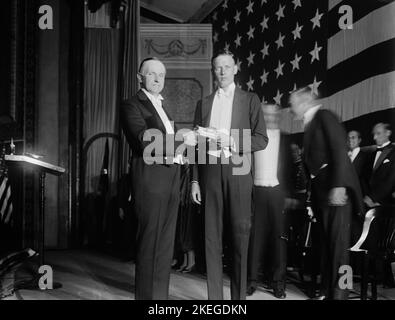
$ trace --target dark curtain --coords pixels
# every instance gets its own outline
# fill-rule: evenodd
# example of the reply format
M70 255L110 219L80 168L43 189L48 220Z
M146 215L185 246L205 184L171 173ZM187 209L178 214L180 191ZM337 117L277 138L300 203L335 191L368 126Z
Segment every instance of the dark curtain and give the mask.
M122 71L121 88L121 100L126 99L134 95L138 89L138 82L136 77L138 66L140 60L139 53L140 53L139 46L139 36L140 14L140 0L127 0L128 4L124 15L122 32L122 37L123 41L122 45L123 55L123 60L121 66ZM128 172L128 163L130 156L130 149L124 136L120 129L121 145L119 157L120 163L119 165L120 175Z

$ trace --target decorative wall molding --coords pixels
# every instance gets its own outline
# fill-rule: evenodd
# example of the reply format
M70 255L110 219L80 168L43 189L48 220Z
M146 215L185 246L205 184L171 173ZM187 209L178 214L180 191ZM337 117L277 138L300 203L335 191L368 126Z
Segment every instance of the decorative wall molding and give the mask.
M212 41L212 29L211 24L141 24L140 29L140 58L143 59L150 56L155 56L162 60L168 69L211 69Z

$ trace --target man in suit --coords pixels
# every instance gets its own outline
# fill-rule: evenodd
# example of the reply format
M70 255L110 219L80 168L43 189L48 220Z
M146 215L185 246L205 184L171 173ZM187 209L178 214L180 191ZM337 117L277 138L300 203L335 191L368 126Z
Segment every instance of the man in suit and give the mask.
M134 207L137 223L135 287L135 298L144 300L159 299L167 299L175 235L176 224L179 201L180 179L180 169L177 163L180 163L180 156L176 155L171 145L177 143L174 139L175 133L171 122L163 107L163 99L160 93L164 86L166 70L162 62L155 58L147 58L141 63L137 77L142 87L135 96L123 102L120 115L123 131L132 150L131 166L132 186L132 203Z
M340 266L349 265L350 227L352 213L361 214L363 210L362 196L357 176L348 156L347 149L346 132L335 115L328 110L323 109L316 101L316 97L309 86L292 93L290 97L291 110L299 119L303 119L304 127L304 162L311 179L311 204L308 208L309 212L313 212L316 217L321 229L321 286L320 299L347 299L348 291L339 282L340 274Z
M361 150L360 145L362 141L360 132L354 130L348 131L348 147L349 149L348 154L357 174L360 184L362 192L365 186L364 177L366 164L369 154ZM352 218L351 234L352 244L356 243L360 237L363 228L363 224L364 220L363 217L354 215Z
M389 125L385 123L377 123L373 129L373 137L376 143L376 152L372 153L367 162L366 173L366 188L364 191L364 202L368 208L389 204L393 201L392 196L392 191L395 184L395 146L392 144L390 139L391 135L391 131Z
M238 71L233 55L229 52L221 52L213 57L212 65L218 88L214 93L200 101L197 107L195 115L195 125L214 128L218 133L216 140L220 146L218 150L210 143L205 157L206 163L195 166L192 184L192 197L194 202L203 205L205 216L205 243L207 274L208 292L209 299L223 300L223 270L222 255L223 251L222 238L224 229L229 232L231 250L232 254L231 279L231 298L237 300L246 299L247 265L247 258L251 219L251 203L253 179L251 173L251 153L265 149L268 140L259 98L256 94L243 91L234 85L234 77ZM243 168L240 172L240 163ZM199 153L203 148L199 147Z
M352 130L348 132L348 144L349 150L348 154L353 165L360 180L361 181L363 173L367 159L367 153L362 151L360 147L361 141L362 141L361 137L360 132L359 132L355 130Z
M291 201L292 177L293 160L290 145L286 135L279 130L280 110L277 105L262 105L269 141L265 150L261 150L254 153L254 176L253 199L253 216L249 247L248 270L248 284L247 295L251 295L256 291L260 263L264 256L265 265L269 267L270 284L274 291L275 297L282 299L286 297L285 289L287 238L285 215L285 200Z

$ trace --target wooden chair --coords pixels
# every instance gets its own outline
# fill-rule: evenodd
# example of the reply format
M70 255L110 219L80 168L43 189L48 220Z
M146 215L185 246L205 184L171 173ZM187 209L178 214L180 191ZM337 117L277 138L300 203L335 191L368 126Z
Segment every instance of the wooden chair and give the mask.
M366 214L361 237L353 247L349 249L351 253L357 255L359 259L361 272L361 292L360 294L361 300L367 300L367 296L368 284L371 283L371 299L376 300L377 298L377 263L382 261L387 262L395 257L395 206L388 206L384 207L377 207L369 210Z

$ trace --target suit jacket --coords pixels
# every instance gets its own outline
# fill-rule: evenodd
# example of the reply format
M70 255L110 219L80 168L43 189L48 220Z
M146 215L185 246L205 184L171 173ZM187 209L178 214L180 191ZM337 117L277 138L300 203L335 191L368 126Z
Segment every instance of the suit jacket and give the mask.
M307 125L304 135L304 159L307 170L309 174L316 177L311 181L313 197L313 202L315 196L318 203L327 203L329 192L332 188L339 187L345 187L351 199L355 213L362 214L364 209L361 190L357 175L348 155L346 140L346 132L336 116L328 110L320 109L317 112L311 122ZM326 164L325 168L321 167Z
M394 192L395 182L395 147L392 143L389 147L383 150L376 164L375 168L373 168L374 161L376 154L376 152L371 153L366 163L366 175L365 179L367 188L363 191L367 195L375 202L382 204L389 204L393 201L392 196L392 192Z
M364 172L366 164L367 159L368 161L369 155L369 154L361 150L360 150L354 161L352 161L353 164L358 177L361 179L362 179Z
M176 148L183 141L175 141L175 136L173 135L166 134L166 129L160 117L152 103L142 90L139 90L136 95L129 99L122 102L120 112L120 118L122 127L127 140L132 150L132 157L143 157L143 155L148 155L146 151L152 149L147 147L154 139L158 148L152 150L149 154L158 158L160 163L165 163L165 160L174 156ZM149 134L153 135L150 141L143 140L144 134ZM170 147L170 143L174 143L174 148ZM172 119L167 115L170 121Z
M268 142L264 117L261 107L260 100L256 94L244 91L237 87L235 89L232 108L231 125L231 129L239 129L239 137L232 135L235 139L236 145L236 152L237 154L247 157L252 164L251 153L256 151L265 149ZM211 115L211 112L216 91L202 100L198 104L195 113L194 126L198 126L209 127ZM251 145L243 145L243 129L247 129L251 130ZM195 164L193 172L193 180L198 181L198 171Z

